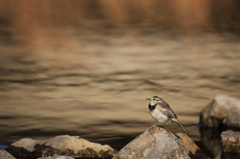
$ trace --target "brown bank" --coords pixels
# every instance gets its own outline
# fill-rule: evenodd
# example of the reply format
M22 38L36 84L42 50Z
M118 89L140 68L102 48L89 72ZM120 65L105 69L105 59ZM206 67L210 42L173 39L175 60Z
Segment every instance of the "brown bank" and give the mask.
M197 146L186 134L182 133L172 134L174 133L168 132L162 128L154 125L149 128L142 134L137 137L132 141L120 150L113 158L114 159L156 159L160 158L163 159L167 158L186 159L203 159L207 158L201 151Z

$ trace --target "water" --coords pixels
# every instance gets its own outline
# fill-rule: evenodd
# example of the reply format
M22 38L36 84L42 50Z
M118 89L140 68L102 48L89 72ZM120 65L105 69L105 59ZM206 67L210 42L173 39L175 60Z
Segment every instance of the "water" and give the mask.
M197 124L199 120L199 112L218 94L238 96L240 88L240 76L239 72L240 52L239 39L229 34L193 34L189 35L169 33L149 32L139 32L133 31L117 31L109 33L83 32L74 32L68 31L49 36L42 36L35 38L30 42L23 45L1 44L0 73L0 133L0 145L7 145L26 136L35 139L46 139L61 134L77 135L94 142L99 142L103 144L108 144L117 149L122 147L153 124L157 124L148 113L148 102L144 98L157 95L166 100L177 115L180 121L189 132L192 139L204 150L204 147ZM168 131L177 132L182 132L181 128L170 122L165 127Z

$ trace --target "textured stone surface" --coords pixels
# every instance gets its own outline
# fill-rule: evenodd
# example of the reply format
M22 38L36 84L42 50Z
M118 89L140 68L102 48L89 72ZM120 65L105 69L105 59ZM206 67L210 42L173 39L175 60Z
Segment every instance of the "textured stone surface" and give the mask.
M34 158L52 156L59 155L63 155L82 158L86 157L97 158L111 158L115 155L117 151L107 145L102 145L97 143L93 143L81 138L67 135L60 135L62 136L57 136L44 141L38 140L29 139L29 138L22 139L10 145L6 150L10 153L17 158L23 158L21 159L33 157Z
M14 157L6 151L5 150L1 150L0 148L0 159L17 159Z
M163 159L168 158L175 158L184 159L197 158L195 159L202 158L206 158L206 157L195 144L187 135L183 133L179 133L176 135L166 131L165 129L159 127L154 125L148 129L142 134L137 137L132 141L120 150L117 155L114 156L113 159L155 159L159 158Z
M200 124L205 127L209 127L218 128L220 123L221 123L224 118L230 115L235 115L233 114L240 115L240 99L235 97L231 97L223 95L217 95L214 100L205 107L203 109L200 116Z
M42 144L46 141L38 140L34 140L30 138L24 138L20 140L19 141L12 144L11 145L15 147L21 147L25 149L30 152L32 152L36 149L33 147L37 144Z
M237 132L229 130L227 131L226 131L221 134L222 142L223 153L222 154L221 159L231 159L240 158L239 155L240 157L240 132Z
M229 130L228 131L224 131L221 135L222 140L222 144L223 152L235 152L240 153L240 132L237 132Z
M227 130L227 129L240 130L240 115L236 114L232 115L230 115L225 118L224 119L222 123L222 127Z

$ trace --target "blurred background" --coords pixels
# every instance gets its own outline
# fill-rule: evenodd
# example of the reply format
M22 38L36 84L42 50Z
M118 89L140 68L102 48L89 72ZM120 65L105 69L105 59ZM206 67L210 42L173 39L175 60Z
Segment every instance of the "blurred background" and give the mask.
M15 141L25 137L36 139L43 139L64 134L80 136L91 141L109 145L118 150L153 124L157 124L151 117L148 111L148 102L145 98L157 95L166 100L178 116L180 121L190 133L190 137L211 157L216 156L214 151L220 152L220 149L210 150L206 148L197 125L202 108L208 104L217 94L239 96L240 84L240 42L239 38L240 28L240 1L236 0L196 0L192 1L188 0L147 0L96 0L92 1L82 0L61 1L53 0L26 0L22 1L12 0L0 0L0 133L0 146L4 147ZM165 127L168 131L175 132L183 131L178 126L170 122Z

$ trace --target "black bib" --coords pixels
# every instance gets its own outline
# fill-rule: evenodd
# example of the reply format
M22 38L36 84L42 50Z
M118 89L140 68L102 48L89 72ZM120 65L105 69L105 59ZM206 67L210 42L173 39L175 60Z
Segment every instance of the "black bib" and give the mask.
M151 111L155 109L157 105L158 104L153 105L149 104L148 107L150 111L151 109Z

